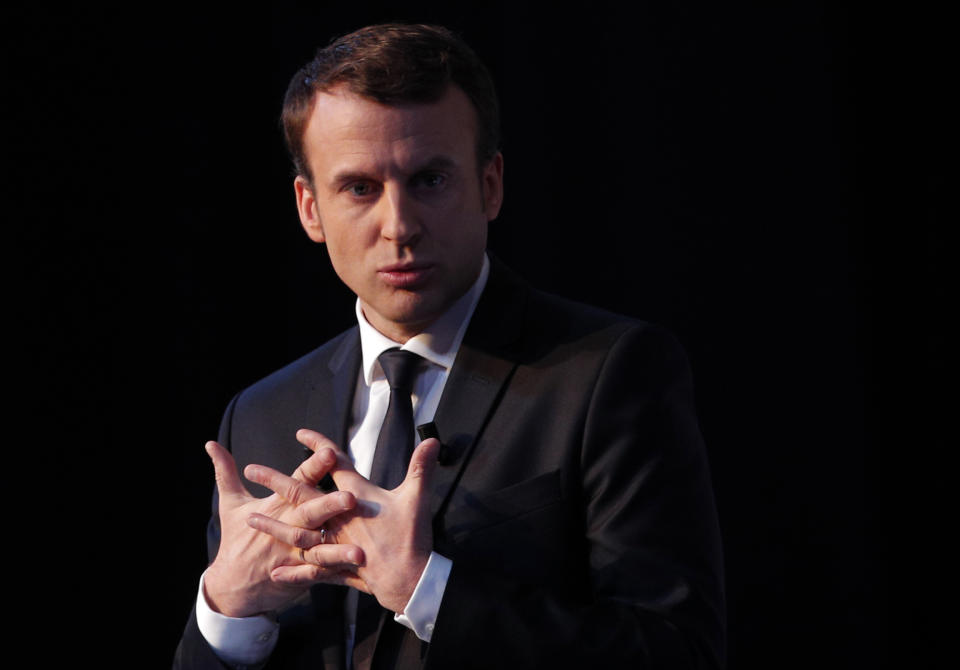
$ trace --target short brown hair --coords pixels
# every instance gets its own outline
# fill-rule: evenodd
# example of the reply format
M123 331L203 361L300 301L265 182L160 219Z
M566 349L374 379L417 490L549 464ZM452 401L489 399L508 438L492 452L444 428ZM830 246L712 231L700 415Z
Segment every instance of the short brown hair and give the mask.
M284 100L281 122L285 140L297 173L312 182L304 149L303 138L316 94L343 84L355 94L386 104L435 102L443 96L450 84L458 85L470 100L475 110L477 122L476 153L479 165L483 166L498 152L500 139L499 106L491 75L472 49L448 29L438 26L397 24L393 23L366 27L336 39L317 51L315 58L296 73L289 84Z

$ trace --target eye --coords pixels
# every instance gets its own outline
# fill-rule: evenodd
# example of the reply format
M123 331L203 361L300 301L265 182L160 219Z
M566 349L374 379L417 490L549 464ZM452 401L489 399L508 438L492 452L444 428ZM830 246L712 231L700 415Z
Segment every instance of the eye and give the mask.
M444 173L436 172L425 172L417 175L414 179L414 186L426 190L434 190L439 189L446 185L447 181L447 177Z
M346 191L356 197L364 197L370 195L373 191L372 185L368 182L364 182L354 182L347 186Z

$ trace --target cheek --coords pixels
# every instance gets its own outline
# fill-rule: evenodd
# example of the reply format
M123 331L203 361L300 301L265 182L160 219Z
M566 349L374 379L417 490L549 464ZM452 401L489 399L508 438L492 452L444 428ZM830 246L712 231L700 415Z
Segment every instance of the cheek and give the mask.
M487 225L485 217L479 216L475 212L470 216L460 216L459 225L453 226L444 226L441 246L452 256L468 261L479 255L485 249L487 236Z
M349 212L325 220L324 231L332 254L335 250L338 255L354 255L361 252L365 248L371 245L376 236L372 226L366 224L363 215L350 216Z

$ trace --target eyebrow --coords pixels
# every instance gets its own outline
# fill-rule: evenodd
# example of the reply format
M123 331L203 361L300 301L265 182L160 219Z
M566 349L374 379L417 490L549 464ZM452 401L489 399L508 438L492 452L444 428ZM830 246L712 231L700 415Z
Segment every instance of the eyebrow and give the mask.
M425 171L436 170L452 169L457 167L458 163L448 156L442 155L437 155L432 157L412 170L412 174L417 174ZM335 189L347 184L357 181L367 180L371 179L370 173L352 169L347 169L343 171L335 173L331 179L329 184Z
M433 157L415 171L420 172L426 170L449 169L457 167L457 163L450 157L442 155L438 155Z

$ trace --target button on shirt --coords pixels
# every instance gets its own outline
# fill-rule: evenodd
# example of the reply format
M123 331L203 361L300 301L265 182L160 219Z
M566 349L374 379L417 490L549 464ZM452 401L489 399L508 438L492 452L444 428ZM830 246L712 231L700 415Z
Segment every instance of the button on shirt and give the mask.
M401 345L387 338L368 323L358 300L356 306L362 353L362 362L352 408L348 451L359 474L369 478L380 428L386 414L389 398L389 386L376 358L387 349L399 347L417 354L425 360L415 381L412 396L415 426L432 421L446 382L465 332L489 275L489 261L485 256L480 275L470 289L430 326ZM226 617L210 609L203 594L202 576L196 609L199 629L216 654L223 660L236 666L254 664L264 661L276 645L278 624L268 616L241 618ZM421 640L430 641L452 562L433 552L403 614L395 615L395 620L414 631ZM345 615L350 625L347 641L347 658L351 658L357 591L349 590Z

